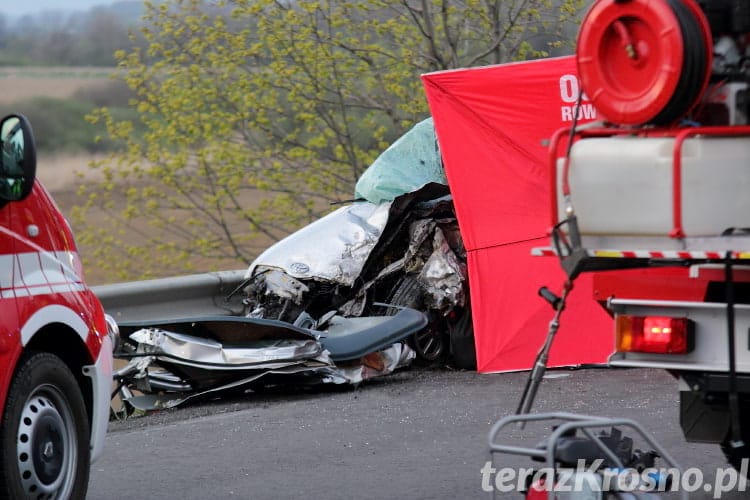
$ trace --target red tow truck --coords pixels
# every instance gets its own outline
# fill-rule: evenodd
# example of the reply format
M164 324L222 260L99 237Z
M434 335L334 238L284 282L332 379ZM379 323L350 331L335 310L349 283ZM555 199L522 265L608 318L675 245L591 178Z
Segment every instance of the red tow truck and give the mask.
M115 323L106 318L101 304L84 282L81 264L69 225L41 184L35 179L36 155L32 129L22 115L10 115L0 120L0 498L84 498L87 490L90 462L101 454L108 421L112 371L112 345L116 336Z
M719 443L729 462L738 469L750 455L750 125L750 3L742 0L597 0L582 22L577 43L576 61L583 89L606 122L559 131L551 142L552 247L534 249L537 255L557 255L571 282L582 272L595 272L594 295L611 313L615 323L616 351L610 358L611 366L667 369L679 382L681 426L688 441Z

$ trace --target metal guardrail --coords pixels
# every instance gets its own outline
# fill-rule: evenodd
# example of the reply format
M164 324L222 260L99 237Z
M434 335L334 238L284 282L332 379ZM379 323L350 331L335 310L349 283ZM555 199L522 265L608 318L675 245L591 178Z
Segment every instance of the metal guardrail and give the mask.
M119 283L92 287L94 292L103 304L105 311L113 317L117 323L173 319L200 316L214 316L239 315L243 312L242 295L237 288L241 285L246 269L240 270L224 271L167 278Z

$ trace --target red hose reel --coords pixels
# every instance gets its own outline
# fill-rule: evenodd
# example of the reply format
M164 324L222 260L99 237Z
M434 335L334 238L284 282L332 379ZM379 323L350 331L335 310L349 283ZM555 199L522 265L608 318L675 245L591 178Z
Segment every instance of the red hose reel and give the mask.
M709 24L701 9L694 0L597 0L583 19L577 42L577 65L583 88L601 115L609 121L622 125L671 125L687 114L698 103L708 84L711 72L713 46Z

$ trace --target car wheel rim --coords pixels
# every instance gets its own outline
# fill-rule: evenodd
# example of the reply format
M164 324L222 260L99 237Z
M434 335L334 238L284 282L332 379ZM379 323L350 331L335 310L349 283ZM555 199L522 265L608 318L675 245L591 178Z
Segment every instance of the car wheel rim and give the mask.
M414 333L413 341L415 350L420 357L428 361L435 361L441 357L445 349L444 340L439 331L432 327L429 327L415 334Z
M75 430L72 414L64 398L57 389L51 386L39 386L27 400L22 411L17 438L17 461L23 489L27 496L40 499L57 498L67 498L72 486L77 457Z

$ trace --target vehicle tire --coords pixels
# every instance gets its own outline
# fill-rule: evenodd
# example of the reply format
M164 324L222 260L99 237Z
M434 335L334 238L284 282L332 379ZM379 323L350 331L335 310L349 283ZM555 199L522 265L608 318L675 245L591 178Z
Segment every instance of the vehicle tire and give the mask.
M9 390L0 429L0 494L16 499L30 498L59 499L84 499L87 491L90 462L89 437L89 423L81 390L75 378L65 363L58 357L48 353L33 353L22 358Z
M423 298L424 292L420 283L414 278L406 276L396 285L388 303L397 306L411 308L425 312L430 316L428 324L425 328L414 334L408 339L408 344L416 352L418 360L430 364L444 361L448 352L448 341L444 322L425 310ZM399 309L391 308L387 314L395 314Z
M476 370L476 352L472 317L470 305L468 303L463 309L458 312L456 317L448 320L447 325L450 342L450 353L451 363L455 368L470 370Z
M741 436L744 443L741 447L735 448L731 446L731 429L728 435L720 445L721 449L730 465L739 472L741 470L742 460L746 459L750 460L750 428L747 419L750 414L750 405L747 401L741 404L740 414Z

